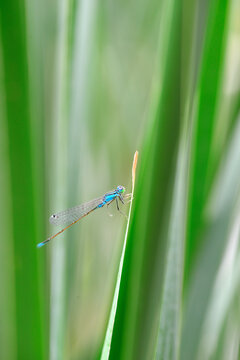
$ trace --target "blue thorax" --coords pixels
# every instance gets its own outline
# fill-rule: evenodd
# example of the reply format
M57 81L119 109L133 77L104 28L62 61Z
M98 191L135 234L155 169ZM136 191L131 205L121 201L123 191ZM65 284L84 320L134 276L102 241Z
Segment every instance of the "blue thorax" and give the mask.
M97 206L100 208L104 206L104 205L108 204L114 200L118 197L122 196L121 195L125 190L126 189L122 186L118 186L117 189L114 190L109 192L104 195L102 203Z

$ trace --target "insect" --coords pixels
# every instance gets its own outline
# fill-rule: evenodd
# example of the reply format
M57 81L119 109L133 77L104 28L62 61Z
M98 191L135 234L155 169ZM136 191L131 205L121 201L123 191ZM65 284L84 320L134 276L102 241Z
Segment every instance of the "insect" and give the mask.
M116 189L108 192L104 195L100 197L90 201L58 213L51 215L49 220L51 224L56 225L61 225L65 224L67 226L54 235L45 240L37 245L38 248L41 247L50 241L70 227L95 210L101 208L105 205L109 206L113 201L117 201L116 202L117 209L121 212L119 206L119 200L124 204L124 199L131 197L131 194L122 195L125 191L125 189L123 186L119 185Z

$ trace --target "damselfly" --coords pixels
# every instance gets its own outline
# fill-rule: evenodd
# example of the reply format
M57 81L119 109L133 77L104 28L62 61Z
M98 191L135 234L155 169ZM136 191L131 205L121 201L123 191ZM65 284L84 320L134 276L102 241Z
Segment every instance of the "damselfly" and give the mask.
M53 235L44 241L38 244L37 247L40 247L44 245L48 242L53 239L64 231L95 210L111 203L116 199L116 205L118 210L120 211L119 206L119 199L124 205L124 199L132 196L131 194L123 195L125 189L123 186L119 185L115 190L107 192L106 194L98 198L82 204L58 213L52 215L49 220L51 224L55 225L59 225L68 224L67 226L54 235Z

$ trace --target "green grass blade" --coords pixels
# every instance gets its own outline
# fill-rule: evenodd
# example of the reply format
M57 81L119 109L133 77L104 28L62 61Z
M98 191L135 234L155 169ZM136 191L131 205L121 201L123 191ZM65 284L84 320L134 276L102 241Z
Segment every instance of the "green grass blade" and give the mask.
M240 173L238 164L240 147L239 149L240 124L236 128L223 163L217 175L208 209L208 220L203 231L203 244L192 269L188 291L185 300L185 306L181 344L181 359L189 359L196 358L199 346L199 342L203 335L203 324L208 312L209 303L220 264L224 255L236 210L235 211L236 204L239 198L239 183Z
M186 223L187 206L188 162L188 150L186 136L183 136L180 145L176 173L175 183L173 195L172 212L170 219L168 242L168 247L166 259L166 267L162 295L162 302L160 316L160 322L157 341L156 355L155 359L177 359L179 351L180 320L181 316L182 296L182 286L184 266L185 225Z
M199 345L198 353L205 358L220 358L219 350L221 349L224 354L232 354L231 358L234 358L234 347L236 351L238 347L235 334L238 333L238 329L237 322L235 321L238 311L240 276L240 270L239 223L239 194L238 196L238 203L234 211L233 218L229 227L229 232L226 249L213 286L211 295L203 324L201 341Z
M4 90L1 81L0 86L0 161L1 165L0 182L0 196L1 200L0 213L0 227L1 231L0 252L0 279L1 289L6 290L1 292L0 303L0 316L1 320L0 325L0 358L5 359L15 359L17 354L16 337L15 300L14 259L12 225L12 218L10 201L11 201L10 177L8 153L8 146L6 132L6 124L7 120L5 116ZM2 60L0 57L0 78L3 76Z
M67 140L66 131L68 124L68 98L67 94L68 86L68 68L69 64L68 51L69 21L70 3L64 0L58 2L56 21L56 44L53 68L54 71L52 79L54 92L53 101L53 114L52 118L53 126L50 133L51 137L50 144L48 148L50 156L49 162L50 168L50 204L51 209L62 209L67 208L67 174L66 170L67 164ZM64 234L62 238L56 239L53 244L48 245L48 248L39 250L45 252L50 251L47 249L53 249L51 253L50 284L51 288L50 307L50 338L49 345L50 359L55 360L59 360L64 358L64 351L66 344L66 300L67 296L66 291L66 242L62 239L67 236Z
M137 164L138 152L136 152L134 158L133 162L132 181L132 189L131 193L132 199L130 203L129 214L128 213L127 225L124 240L123 247L120 260L119 268L117 276L117 280L115 289L114 294L109 320L103 347L101 356L101 360L106 360L109 358L109 354L111 345L112 334L115 318L116 311L117 307L119 291L122 273L123 264L124 260L126 246L127 242L129 226L131 214L133 197L134 197L135 174Z
M199 82L197 90L198 94L194 118L195 119L193 140L192 159L190 186L189 209L188 232L188 241L186 251L186 264L185 275L189 274L191 261L194 261L194 254L197 250L199 244L197 240L203 219L202 216L205 201L212 183L214 175L211 171L214 157L212 150L213 135L215 130L216 118L222 78L224 61L226 30L226 26L228 18L228 13L229 1L225 0L220 2L215 0L210 1L209 13L206 24L206 35L203 50L202 61Z
M129 237L127 245L119 295L119 305L117 309L110 354L110 359L139 358L137 359L151 358L154 354L155 338L157 323L156 319L159 312L158 302L160 298L163 262L162 258L165 250L166 220L168 216L170 194L172 187L172 176L175 166L175 156L179 138L180 118L180 40L181 6L179 1L171 1L162 3L163 20L160 33L164 37L160 43L160 54L159 67L157 72L162 80L156 94L157 103L154 121L149 122L148 136L143 148L143 155L139 173L139 180L136 190L136 197L134 205L134 218L129 230Z
M14 294L15 319L10 318L11 324L9 323L16 335L16 347L12 350L18 358L26 358L43 359L43 353L41 319L42 315L38 293L38 283L37 254L35 246L38 236L36 230L37 217L33 165L33 145L31 141L31 127L29 86L28 73L28 58L26 36L25 2L0 2L1 61L3 80L1 88L4 92L5 113L3 118L4 122L5 134L1 134L7 138L8 149L5 155L5 160L8 164L9 172L9 201L11 216L8 221L11 228L12 236L4 241L12 241L13 257ZM39 208L39 212L43 209Z

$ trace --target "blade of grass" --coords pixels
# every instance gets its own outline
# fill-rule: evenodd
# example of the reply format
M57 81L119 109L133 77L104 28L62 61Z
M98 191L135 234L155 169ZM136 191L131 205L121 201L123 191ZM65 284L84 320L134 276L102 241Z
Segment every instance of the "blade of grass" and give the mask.
M12 226L11 201L10 176L8 153L8 148L6 132L5 106L4 99L4 91L2 82L0 82L0 162L1 166L0 179L0 196L1 200L0 213L0 227L1 231L0 252L0 287L5 291L1 291L0 302L0 359L16 359L17 352L16 339L16 330L15 307L16 309L15 298L14 259ZM1 54L2 54L1 43L0 46L0 79L3 79L3 73Z
M229 318L229 314L235 310L233 305L234 299L238 297L239 286L240 282L240 256L239 237L240 233L239 202L238 198L238 202L232 223L229 229L229 233L228 242L221 265L217 274L211 297L204 322L203 329L203 335L199 347L198 353L205 359L212 359L214 352L216 352L219 346L219 341L221 341L221 334L226 326L226 322Z
M202 215L206 197L210 189L214 176L211 172L212 152L212 144L218 106L219 94L223 71L225 48L226 26L228 18L228 7L229 1L225 0L220 2L216 0L211 1L208 17L205 43L203 49L203 54L198 89L199 94L196 108L193 141L192 162L190 180L189 213L186 255L186 261L185 274L186 280L190 270L191 262L194 261L194 255L198 248L199 244L197 240L203 220Z
M26 358L43 359L41 323L41 310L38 295L37 254L34 245L36 237L36 199L34 195L33 156L32 157L33 146L31 142L31 131L30 104L28 74L28 63L26 33L25 2L17 2L11 1L5 2L0 2L0 26L3 73L3 86L5 97L5 114L4 118L8 148L6 158L9 164L9 179L12 232L13 238L14 264L13 268L14 273L15 299L15 322L11 324L16 332L16 346L15 350L18 358Z
M185 233L185 229L187 210L188 168L189 158L188 143L186 140L186 134L183 134L179 148L177 166L173 196L172 211L169 228L167 257L166 262L166 270L162 294L162 301L156 351L155 358L167 360L178 359L181 310L184 257Z
M239 196L239 187L240 169L238 165L239 161L240 145L240 123L238 123L225 157L216 179L208 208L208 221L204 227L202 236L203 240L201 248L195 261L191 273L189 286L185 301L185 306L181 344L181 359L187 360L196 358L199 346L202 336L203 326L216 277L226 246L233 217L235 212L236 202Z
M120 260L119 268L117 276L117 280L115 289L114 294L109 320L103 347L101 356L101 360L107 360L109 357L109 355L111 344L112 335L115 318L116 311L118 302L118 298L120 285L122 273L123 263L124 259L127 240L128 236L128 232L129 226L132 207L132 203L134 194L135 178L136 169L138 158L138 153L136 150L134 157L132 169L132 198L130 202L129 212L128 214L127 225L124 240L122 252Z
M117 309L113 333L110 359L129 359L133 358L142 359L153 357L156 343L157 320L159 316L159 306L162 283L162 276L166 237L166 221L169 215L169 204L173 184L172 177L176 161L176 150L178 146L180 127L180 66L181 10L181 1L163 1L162 8L161 31L159 60L155 79L158 83L155 94L154 115L148 125L148 132L143 148L143 154L139 174L139 180L136 189L136 200L134 204L134 217L129 230L129 239L127 245L119 294L119 305Z
M66 192L67 174L66 170L67 166L67 127L68 123L67 100L67 94L68 84L67 80L68 58L68 33L69 29L68 25L70 6L68 1L62 0L58 3L56 24L57 32L56 46L55 50L53 82L54 90L53 107L53 128L51 134L50 145L48 150L51 156L50 161L51 172L50 173L50 195L51 193L50 204L53 209L63 209L67 207L67 197ZM59 239L49 246L49 250L53 247L51 254L51 286L50 309L50 347L49 351L51 360L61 360L64 356L65 343L66 335L65 331L66 327L66 313L65 309L66 303L66 243Z
M75 200L84 190L83 170L90 165L91 160L86 156L85 151L91 152L88 141L88 132L89 110L91 107L90 79L92 64L95 29L95 17L97 4L95 0L91 1L85 0L76 4L75 15L75 20L73 23L73 32L74 40L71 51L71 68L69 86L69 123L67 165L68 178L67 179L67 195L68 207L71 207ZM84 254L81 243L75 235L78 229L73 227L71 239L72 246L66 248L67 269L68 268L66 288L67 296L67 304L74 284L74 279L71 273L79 260L77 253ZM69 233L66 233L67 238Z

